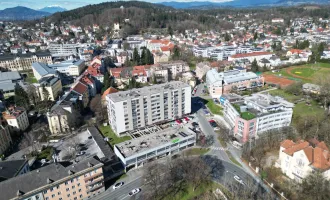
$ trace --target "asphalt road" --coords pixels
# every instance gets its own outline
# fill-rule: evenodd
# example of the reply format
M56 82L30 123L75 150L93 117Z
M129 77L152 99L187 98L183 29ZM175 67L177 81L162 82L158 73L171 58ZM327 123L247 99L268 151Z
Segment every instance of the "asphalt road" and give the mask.
M215 181L225 185L231 184L236 182L234 178L235 175L239 176L243 180L244 184L249 182L253 184L258 184L254 179L241 168L232 163L221 160L218 157L209 155L206 155L202 157L206 164L210 166L211 170L212 178ZM129 182L126 178L119 180L125 183L123 186L115 190L112 189L112 186L110 187L104 192L97 196L92 199L97 200L135 200L142 199L142 195L145 188L143 185L143 176L139 176ZM142 190L140 193L131 197L127 194L132 190L136 188L141 188ZM265 192L260 186L259 188L261 193ZM244 187L249 187L247 186L241 186Z

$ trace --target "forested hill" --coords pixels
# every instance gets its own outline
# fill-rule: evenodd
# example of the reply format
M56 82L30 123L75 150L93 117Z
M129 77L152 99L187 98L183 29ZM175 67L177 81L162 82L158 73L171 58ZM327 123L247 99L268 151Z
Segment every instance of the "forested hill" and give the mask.
M177 10L173 8L162 5L136 1L125 2L124 0L119 2L109 2L87 6L64 12L56 13L48 18L48 20L57 23L64 21L69 21L77 25L91 25L95 23L100 25L113 27L112 26L114 22L119 22L122 26L127 28L130 33L136 32L136 30L142 30L148 28L163 28L171 26L176 30L182 30L192 28L198 28L202 30L210 29L225 28L228 26L228 22L224 22L215 18L215 16L210 16L204 13L194 14L190 14L183 10ZM130 22L124 23L125 19L129 19Z

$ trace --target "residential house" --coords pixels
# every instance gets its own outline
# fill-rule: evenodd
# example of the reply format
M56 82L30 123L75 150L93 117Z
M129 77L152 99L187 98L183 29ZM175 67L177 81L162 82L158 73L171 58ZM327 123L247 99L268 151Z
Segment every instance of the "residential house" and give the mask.
M7 122L9 126L10 131L12 132L16 132L23 131L27 129L29 125L29 122L27 114L25 109L21 107L9 107L6 111L2 113L3 117Z
M206 73L211 69L210 63L208 62L200 62L202 63L198 63L196 66L196 71L195 69L196 75L196 77L200 80L202 80L203 76L207 74Z
M279 152L279 158L277 162L276 161L276 166L280 168L285 175L294 180L301 183L303 179L311 173L315 171L319 171L328 179L330 179L330 157L329 150L327 146L324 142L320 142L315 139L309 141L305 141L301 140L294 143L292 140L284 140L281 144Z
M38 91L37 93L42 101L46 99L47 98L52 101L56 101L56 99L60 94L62 91L62 85L61 80L57 77L54 76L50 77L46 77L40 80L40 83L35 85ZM44 96L47 95L48 95L48 97Z
M143 83L147 83L148 81L148 79L146 71L144 66L134 66L132 72L131 71L132 77L135 77L135 80L138 82Z
M78 95L80 101L81 100L83 104L83 106L85 109L88 105L90 97L89 94L90 93L89 90L88 85L79 81L77 82L76 82L74 86L71 88L71 92L73 92Z
M250 62L252 62L256 59L258 61L264 58L267 59L271 58L273 55L273 53L269 52L251 52L253 53L248 53L238 54L232 55L228 57L228 61L238 61L246 59L247 60Z

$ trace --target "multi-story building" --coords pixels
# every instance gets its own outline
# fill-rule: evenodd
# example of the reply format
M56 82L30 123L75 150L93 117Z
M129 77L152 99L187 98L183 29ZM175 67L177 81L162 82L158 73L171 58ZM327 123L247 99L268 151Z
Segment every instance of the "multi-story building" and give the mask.
M0 164L0 182L7 180L12 178L26 173L30 171L30 168L28 160L23 160L11 160L1 161Z
M39 96L42 101L48 98L48 100L55 101L56 99L62 91L62 85L61 81L58 77L54 77L48 77L44 79L39 83L41 84L36 84L37 86ZM44 96L48 94L48 97Z
M221 97L220 101L223 105L224 109L223 113L225 119L233 129L233 134L239 141L243 143L247 142L251 138L256 138L262 133L272 129L278 129L289 126L291 123L292 116L294 104L287 101L280 97L276 96L276 97L264 94L252 94L254 95L242 98L235 101L231 101L226 99L226 95Z
M34 53L19 54L13 55L0 55L0 67L4 68L10 71L30 70L31 70L32 63L37 62L41 62L45 63L52 64L52 58L49 52L38 52Z
M124 132L147 126L153 124L175 119L180 117L191 112L191 88L189 85L179 81L174 81L163 84L155 85L127 91L123 91L107 95L106 99L108 103L107 106L109 118L109 123L116 134L119 135Z
M186 128L178 130L178 129L171 127L166 129L142 136L122 143L116 144L114 147L114 151L125 167L129 167L134 165L137 167L146 163L150 160L160 158L168 155L172 155L180 152L187 148L195 145L196 141L196 133Z
M254 60L258 61L264 58L266 59L270 59L273 55L273 53L269 52L250 52L252 53L248 53L238 54L232 55L228 57L228 61L234 61L249 60L251 62L255 61Z
M3 122L1 126L0 124L0 155L3 155L6 151L11 145L12 144L12 140L9 130L8 126L4 123Z
M27 129L29 125L29 122L27 114L25 109L21 107L9 107L7 111L3 112L3 117L7 122L9 126L10 131L16 132L21 131L23 131Z
M190 71L189 65L186 62L182 61L171 61L169 62L159 63L160 66L168 69L169 71L169 76L173 79L175 79L178 74L185 72Z
M283 173L290 178L298 182L302 182L303 178L304 178L314 171L318 171L322 173L326 179L330 179L330 157L329 150L327 146L324 142L320 142L315 139L311 139L309 142L301 140L294 143L292 140L284 140L281 144L279 152L279 158L275 164L275 166L280 168Z
M79 45L77 44L63 44L51 43L48 48L53 58L54 57L70 57L68 56L76 55L78 52Z
M22 81L22 78L19 72L15 71L11 72L0 72L0 90L2 90L2 94L6 97L14 96L15 95L14 90L17 83Z
M238 91L260 87L264 85L264 78L261 76L259 76L252 72L243 72L239 70L232 70L224 72L220 72L220 73L215 69L210 69L206 74L206 84L208 88L210 96L212 96L212 98L218 98L223 94L227 94L231 92L236 90Z
M71 102L67 102L65 101L58 105L57 104L53 106L49 112L47 112L47 118L49 126L50 132L53 134L57 134L61 133L70 132L74 126L75 124L75 117L76 119L75 111Z
M94 158L90 158L70 165L66 165L56 162L46 166L7 180L0 183L0 187L2 190L1 198L9 200L19 200L23 199L28 200L49 200L54 199L61 200L70 199L74 200L87 199L92 199L97 195L105 190L103 174L103 164Z

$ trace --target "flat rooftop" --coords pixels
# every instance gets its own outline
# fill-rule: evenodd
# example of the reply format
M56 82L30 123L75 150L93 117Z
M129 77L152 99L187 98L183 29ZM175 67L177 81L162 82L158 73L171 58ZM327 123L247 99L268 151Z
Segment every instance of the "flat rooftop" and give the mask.
M187 137L195 135L195 133L187 128L187 127L180 128L176 127L171 127L164 129L154 133L147 135L121 143L115 145L121 153L125 158L129 157L135 154L139 153L170 143L175 143L180 141L186 138Z
M123 101L128 99L126 98L137 98L141 96L144 96L156 94L160 93L161 90L168 91L169 91L181 88L190 87L189 85L180 81L174 81L166 83L149 86L148 86L136 89L129 90L127 91L123 91L107 95L107 97L113 101L114 102L118 102Z
M219 81L224 81L225 84L235 83L236 82L248 80L253 79L257 79L261 77L252 72L242 72L239 70L232 70L218 73L216 70L217 69L211 69L211 70L207 72L207 77L210 83L221 82Z

